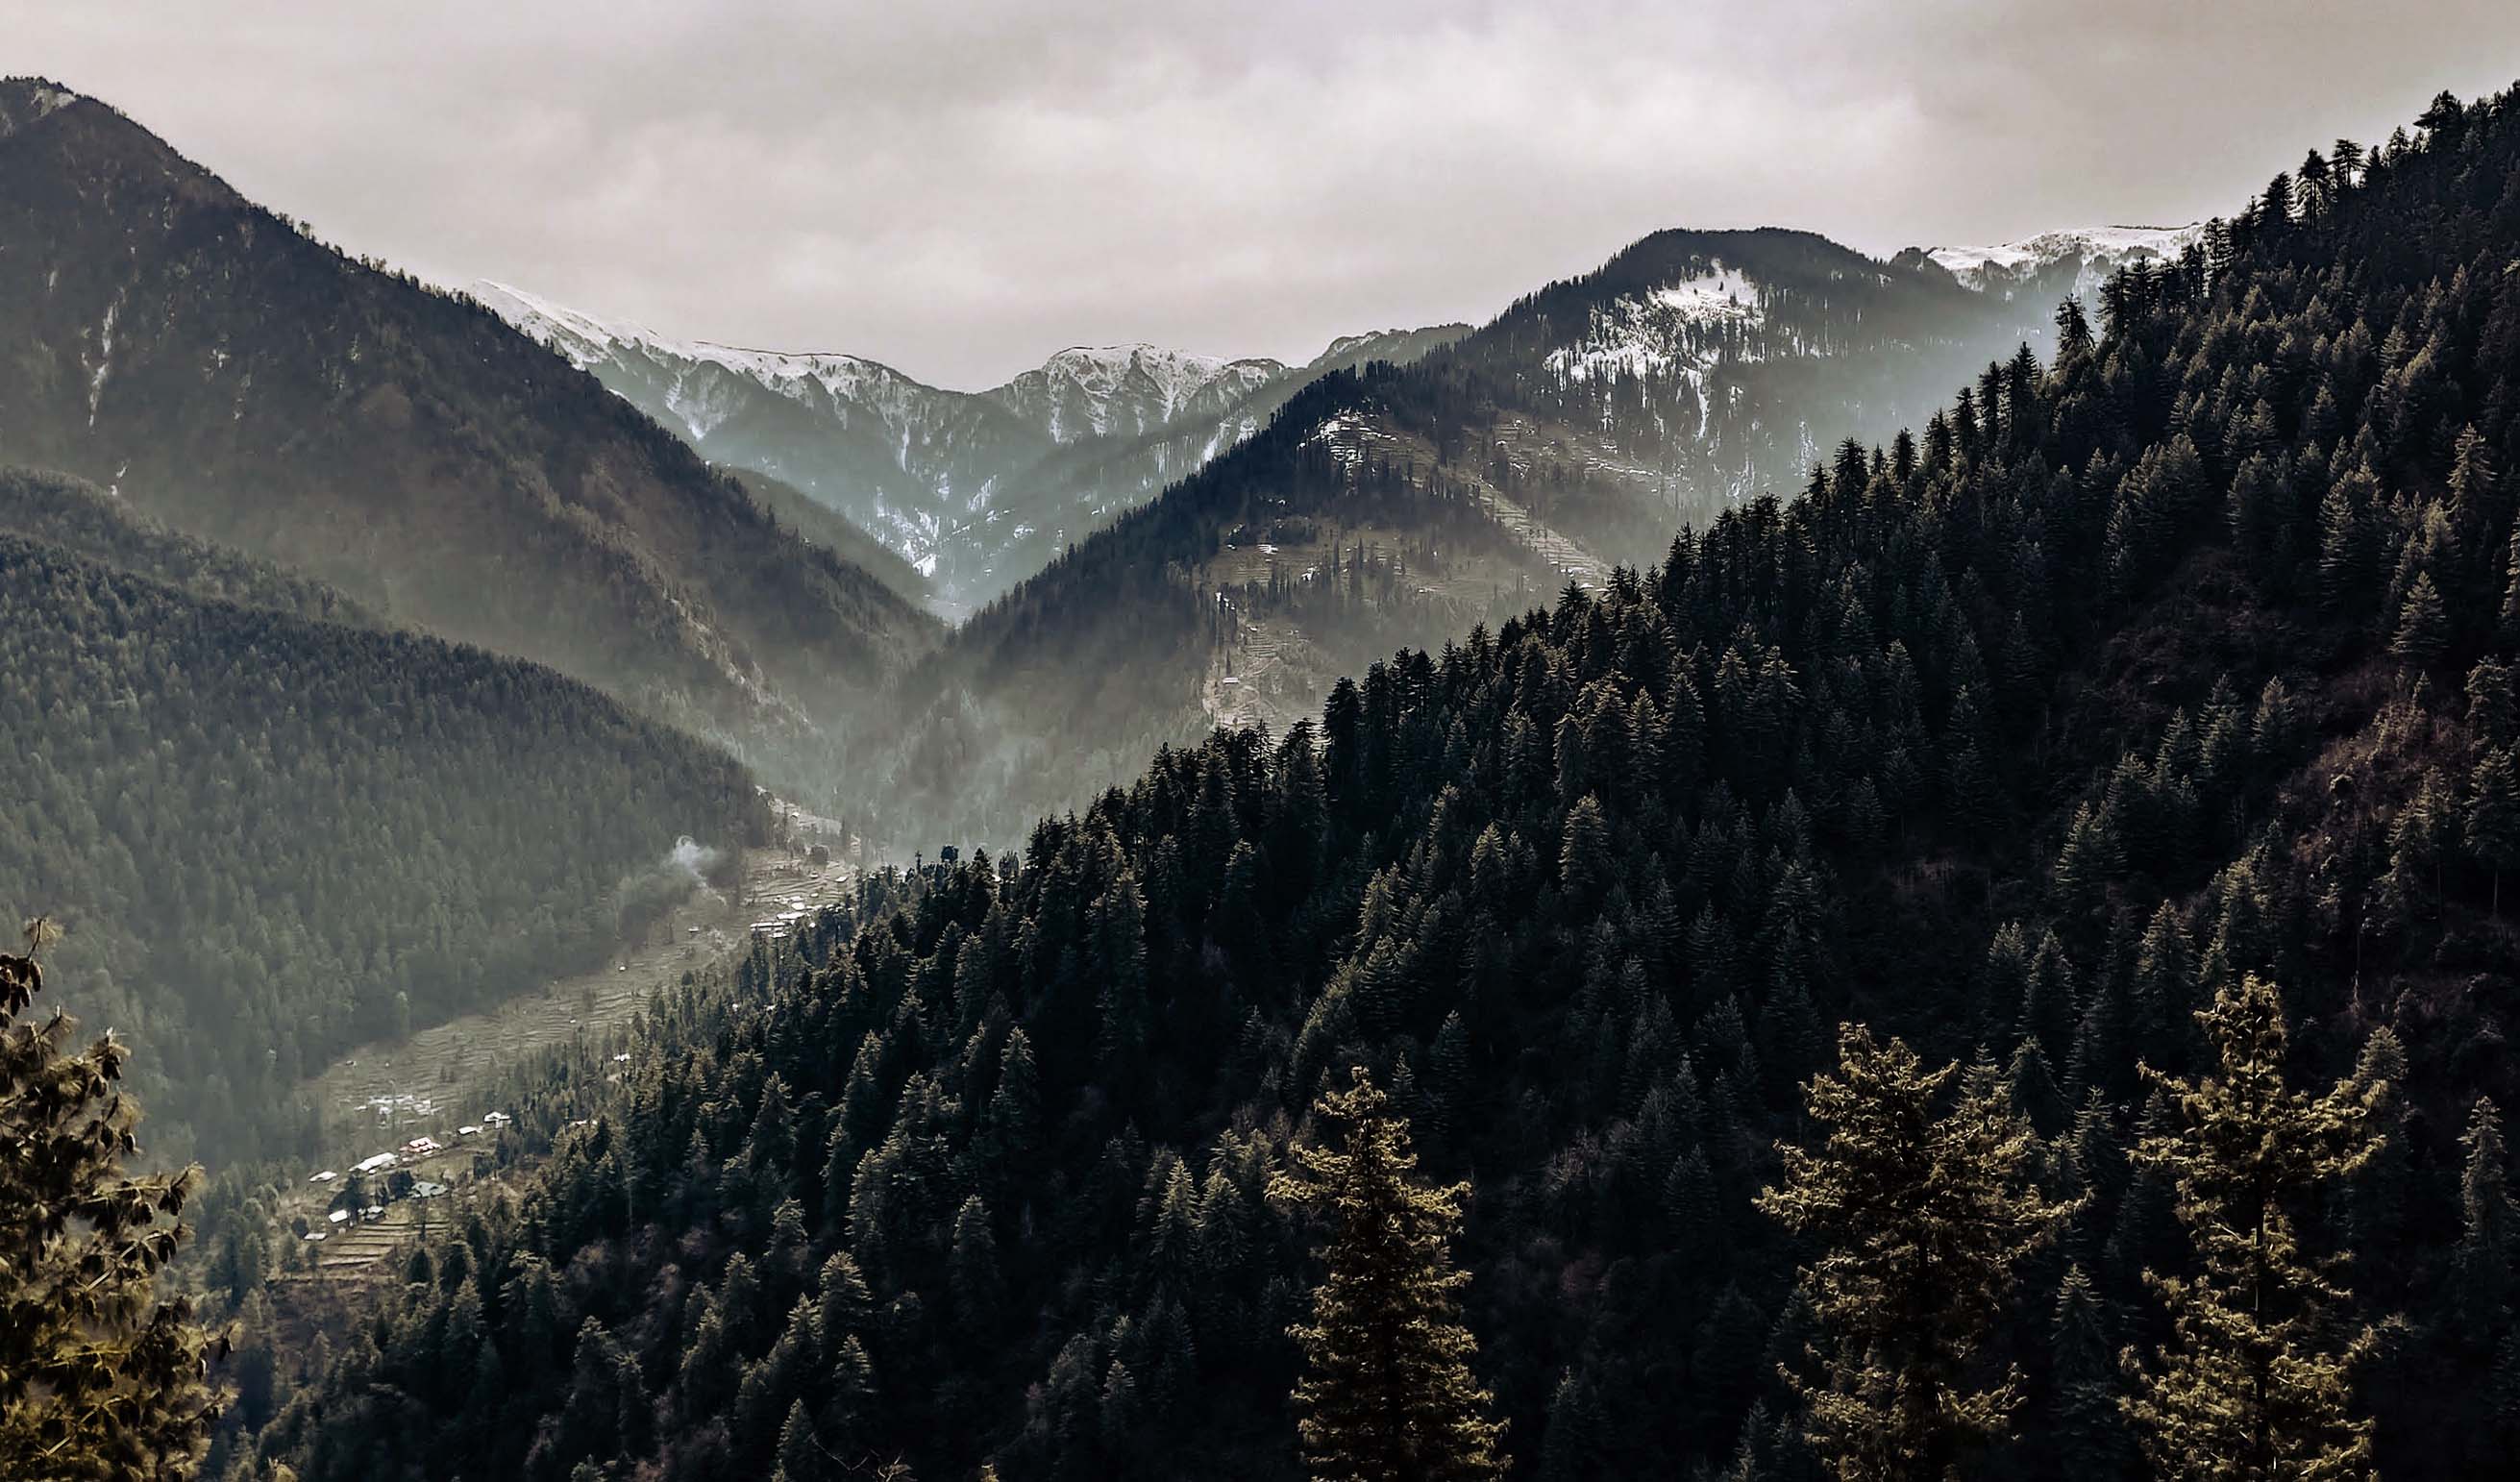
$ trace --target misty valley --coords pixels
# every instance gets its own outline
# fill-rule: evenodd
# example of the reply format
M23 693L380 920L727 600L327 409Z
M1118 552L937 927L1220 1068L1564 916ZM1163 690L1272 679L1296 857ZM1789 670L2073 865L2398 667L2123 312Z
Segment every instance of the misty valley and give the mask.
M1870 251L1801 227L1680 225L1592 246L1585 270L1497 294L1473 322L1416 322L1406 301L1282 354L1073 345L1002 379L668 334L484 260L425 273L345 249L219 174L218 130L152 132L155 99L0 78L0 1478L333 1482L1040 1479L2259 1482L2520 1475L2520 1220L2505 1131L2520 1025L2520 90L2432 98L2378 140L2190 141L2244 187L2205 218Z

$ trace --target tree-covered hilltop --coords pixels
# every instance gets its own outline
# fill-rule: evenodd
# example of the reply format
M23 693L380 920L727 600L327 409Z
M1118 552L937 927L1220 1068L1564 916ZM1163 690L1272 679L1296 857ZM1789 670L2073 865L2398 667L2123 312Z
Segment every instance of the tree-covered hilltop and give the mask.
M116 496L86 481L50 470L0 466L0 527L204 598L271 609L313 620L376 627L380 620L337 589L205 541L182 534L138 512Z
M2506 1046L2520 944L2508 914L2520 604L2513 515L2520 423L2520 93L2431 107L2413 135L2317 152L2177 263L2113 279L2099 314L2061 313L2054 358L1998 362L1912 438L1840 449L1791 504L1760 499L1592 592L1375 666L1282 737L1223 731L1033 833L1022 854L878 879L791 958L756 958L731 1010L666 1014L591 1125L569 1132L515 1208L484 1207L328 1360L282 1379L260 1437L221 1443L229 1475L332 1478L848 1476L900 1457L927 1477L1290 1476L1312 1240L1271 1187L1321 1135L1307 1109L1361 1065L1410 1122L1428 1178L1466 1182L1464 1316L1516 1470L1541 1477L1867 1475L1829 1426L1886 1399L1875 1364L1928 1365L1952 1406L1910 1408L1914 1453L1989 1477L2125 1478L2189 1424L2257 1422L2253 1456L2353 1461L2363 1431L2388 1476L2491 1476L2520 1460ZM1981 1281L1941 1331L1862 1353L1875 1271L1828 1259L1862 1231L1830 1167L1881 1157L1868 1104L1903 1105L1954 1181L1917 1219L1990 1210L2008 1228L1967 1248ZM2227 1404L2284 1335L2283 1415ZM2253 1158L2265 1128L2307 1129L2319 1145Z
M152 1154L231 1159L301 1151L315 1113L299 1100L299 1083L349 1045L481 1007L550 976L596 966L618 935L612 896L626 874L653 867L684 833L727 845L766 835L768 813L747 773L719 750L631 713L589 687L539 667L417 635L306 620L324 591L241 557L100 518L93 560L0 528L0 900L54 913L67 932L47 961L55 998L97 1028L112 1027L143 1049L133 1083L151 1109ZM43 475L0 474L12 521ZM180 580L263 606L243 606L152 579Z

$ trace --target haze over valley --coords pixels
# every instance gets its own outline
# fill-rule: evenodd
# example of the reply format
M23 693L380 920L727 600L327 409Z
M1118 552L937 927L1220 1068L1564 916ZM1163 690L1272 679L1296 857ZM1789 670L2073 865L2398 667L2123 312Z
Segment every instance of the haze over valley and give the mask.
M375 17L270 13L196 28L197 65L109 15L29 17L0 103L0 897L26 925L0 947L0 1478L338 1482L1169 1478L2044 1482L2498 1476L2520 1465L2520 1218L2503 1120L2520 1078L2520 29L2456 0L2413 18L1953 13L1903 23L1801 5L1685 29L1625 4L1420 14L1406 4L1235 32L1207 15L1012 17L966 36L925 14L518 17L499 53L418 16L394 68Z

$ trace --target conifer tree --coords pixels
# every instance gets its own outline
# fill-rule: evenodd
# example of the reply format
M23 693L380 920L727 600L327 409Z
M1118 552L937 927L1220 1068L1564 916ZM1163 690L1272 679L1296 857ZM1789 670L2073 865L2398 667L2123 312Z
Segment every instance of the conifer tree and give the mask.
M2509 1190L2507 1157L2498 1109L2491 1098L2478 1098L2461 1140L2464 1155L2459 1188L2463 1232L2453 1257L2452 1277L2457 1298L2452 1309L2454 1323L2468 1334L2488 1341L2510 1325L2508 1306L2513 1284L2515 1247L2520 1247L2520 1209L2516 1209Z
M1316 1105L1316 1115L1344 1129L1340 1146L1299 1145L1294 1152L1300 1172L1276 1174L1269 1184L1272 1198L1327 1216L1332 1227L1324 1254L1326 1277L1313 1293L1310 1321L1289 1329L1306 1356L1305 1373L1293 1392L1302 1457L1315 1482L1432 1482L1500 1476L1502 1423L1486 1418L1493 1397L1478 1386L1468 1368L1476 1342L1461 1320L1459 1292L1469 1277L1454 1267L1450 1252L1467 1185L1432 1189L1417 1181L1407 1126L1360 1066L1349 1090L1326 1094Z
M1785 1181L1760 1193L1758 1208L1818 1246L1819 1255L1801 1271L1801 1287L1833 1342L1821 1384L1788 1375L1809 1405L1809 1440L1832 1475L1849 1482L1943 1477L1966 1447L1997 1432L2019 1399L2017 1371L1986 1384L1973 1370L2009 1288L2015 1263L2047 1240L2067 1209L2045 1198L2032 1186L2040 1145L2001 1080L1984 1065L1949 1096L1961 1071L1957 1062L1930 1071L1903 1041L1877 1045L1868 1028L1850 1023L1840 1030L1838 1068L1816 1076L1805 1089L1808 1114L1828 1131L1818 1150L1781 1145Z
M2060 1475L2080 1480L2124 1477L2133 1450L2121 1411L2108 1309L2082 1267L2072 1265L2061 1281L2050 1331L2057 1471Z
M1000 1322L1004 1288L989 1213L981 1196L975 1193L965 1198L954 1222L948 1268L948 1283L957 1315L968 1332L978 1336Z
M203 1377L205 1361L227 1347L191 1322L188 1302L158 1297L155 1280L188 1234L179 1217L200 1181L200 1170L138 1179L122 1172L122 1161L138 1149L133 1131L139 1113L116 1088L129 1051L108 1035L80 1054L66 1049L76 1024L57 1010L39 1023L23 1018L44 982L37 958L58 932L40 917L26 925L24 955L0 954L0 1477L70 1481L172 1477L188 1471L215 1404Z
M2449 615L2429 572L2418 574L2404 600L2390 651L2406 663L2418 668L2427 667L2438 660L2451 639Z
M2498 920L2501 877L2506 871L2520 870L2520 767L2510 746L2493 750L2478 762L2472 774L2465 831L2470 850L2493 876L2492 911Z
M2505 561L2507 576L2498 614L2500 635L2506 643L2520 643L2520 521L2515 521Z
M2348 1294L2334 1279L2339 1262L2315 1259L2299 1244L2294 1209L2367 1164L2378 1150L2365 1097L2346 1081L2317 1099L2285 1083L2286 1027L2275 986L2253 973L2226 985L2199 1014L2216 1069L2189 1082L2145 1069L2175 1111L2171 1129L2142 1137L2134 1154L2139 1166L2167 1173L2200 1269L2190 1277L2145 1273L2170 1311L2173 1336L2149 1364L2126 1356L2136 1388L2125 1402L2148 1461L2162 1477L2289 1482L2368 1474L2372 1426L2354 1410L2350 1370L2376 1342L2368 1326L2336 1345L2330 1337Z

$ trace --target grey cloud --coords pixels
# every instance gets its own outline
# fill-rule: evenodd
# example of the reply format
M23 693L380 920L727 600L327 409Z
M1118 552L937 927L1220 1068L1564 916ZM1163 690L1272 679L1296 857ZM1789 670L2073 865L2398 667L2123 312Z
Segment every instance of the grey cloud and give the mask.
M994 382L1068 343L1146 339L1219 353L1301 357L1353 329L1482 316L1660 225L1796 224L1882 253L1910 244L2002 239L2062 224L2182 219L2230 208L2315 141L2383 134L2443 86L2469 95L2520 76L2520 22L2505 0L2426 0L2382 8L2309 0L1698 4L1605 0L1514 4L1122 1L1101 5L515 0L375 8L310 0L236 0L186 7L0 0L5 61L107 97L253 196L342 244L449 282L491 276L672 333L789 348L852 349L948 385Z

